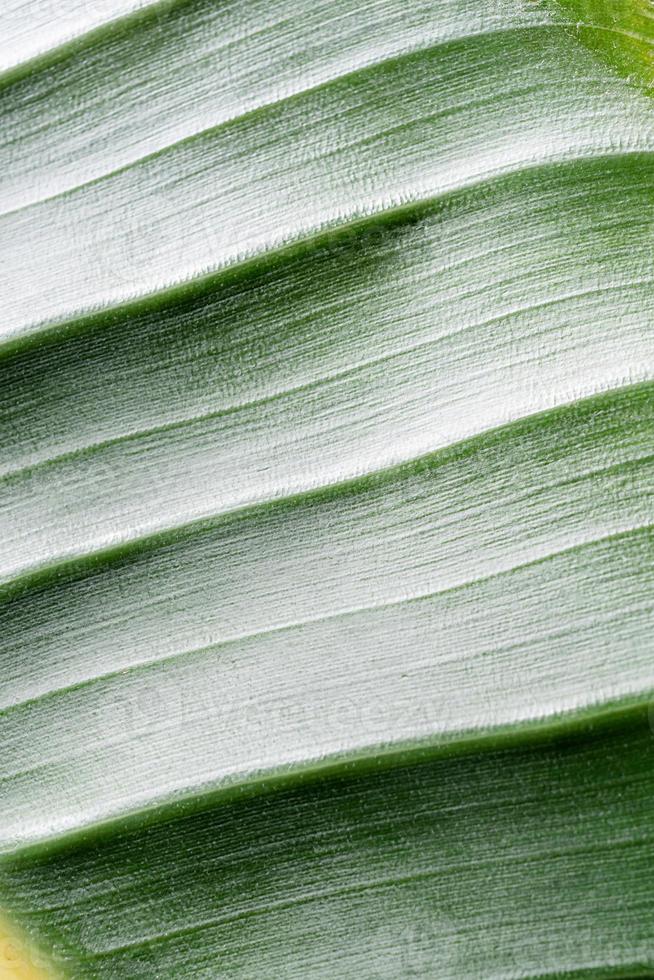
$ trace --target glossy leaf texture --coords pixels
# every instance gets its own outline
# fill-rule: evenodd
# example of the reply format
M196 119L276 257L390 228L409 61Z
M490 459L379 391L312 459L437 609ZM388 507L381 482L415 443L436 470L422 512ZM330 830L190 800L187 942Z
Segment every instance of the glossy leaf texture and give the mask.
M0 302L0 904L32 957L71 978L649 976L654 970L654 840L652 744L654 533L654 104L650 94L653 10L646 1L288 0L71 1L9 0L0 16L0 165Z

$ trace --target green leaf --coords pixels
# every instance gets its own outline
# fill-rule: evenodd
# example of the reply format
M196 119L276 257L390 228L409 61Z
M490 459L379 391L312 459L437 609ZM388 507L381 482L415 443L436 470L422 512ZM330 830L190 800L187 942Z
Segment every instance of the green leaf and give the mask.
M654 775L648 705L653 690L654 484L654 104L649 96L653 13L643 1L401 0L279 0L62 3L48 19L46 3L11 1L0 17L0 127L2 276L0 283L0 903L27 959L71 978L634 977L654 972Z

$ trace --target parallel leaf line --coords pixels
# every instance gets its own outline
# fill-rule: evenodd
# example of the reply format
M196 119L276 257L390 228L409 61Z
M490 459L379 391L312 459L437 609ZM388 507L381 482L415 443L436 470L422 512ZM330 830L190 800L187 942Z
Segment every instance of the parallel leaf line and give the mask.
M239 516L275 507L291 506L307 498L347 492L358 486L410 470L438 455L449 454L465 446L469 452L478 441L524 424L531 420L541 424L580 403L589 402L599 398L614 397L631 391L646 390L652 380L651 376L630 380L626 386L615 383L595 388L566 402L562 402L508 419L488 429L475 431L462 435L448 444L418 455L390 457L385 463L366 470L362 469L329 482L308 483L299 489L245 502L224 510L214 510L169 526L146 531L81 553L65 555L22 570L0 581L0 604L50 579L85 568L97 567L99 563L112 563L133 554L139 554L188 536L204 528L214 526L235 515Z
M310 253L323 247L327 239L335 245L352 230L357 234L372 225L387 225L391 227L436 218L447 198L465 198L479 192L487 182L518 180L523 175L523 167L513 172L498 174L496 178L482 178L456 189L425 198L393 210L371 213L350 225L334 226L322 234L318 231L315 241L309 239L261 254L245 264L256 267L244 269L242 277L254 276L260 272L259 266L282 266L294 257L294 252L301 250ZM14 356L13 347L19 348L42 350L43 345L66 342L70 335L76 336L78 327L92 325L94 320L102 321L109 318L109 309L86 313L70 323L69 331L65 322L35 334L0 341L0 358ZM438 268L439 272L458 270L483 258L495 257L522 245L531 246L552 240L556 235L556 231L536 235L531 235L474 251L455 261L449 261ZM136 298L115 308L115 312L137 316L150 314L149 306L159 307L166 304L157 303L158 291L150 295ZM233 278L240 279L239 270L233 265L197 283L197 292L200 296L214 290L221 284L212 280L226 279L225 285L230 285ZM650 228L651 221L635 222L633 218L617 219L613 216L608 220L598 223L594 228ZM563 160L543 164L542 169L558 170L590 162L589 158ZM621 190L654 191L654 168L651 184L621 182ZM585 185L580 188L576 187L570 200L576 202L592 196L592 187ZM643 156L637 151L618 154L619 160ZM183 292L196 292L192 279L184 285ZM541 169L537 163L534 167L525 167L524 173ZM464 299L474 295L475 291L462 292ZM625 283L625 286L637 285L638 279ZM362 295L369 296L373 294L372 287ZM605 155L597 155L596 161L606 159ZM642 284L651 283L651 279L643 279ZM501 280L510 282L518 279L517 274L513 279ZM608 159L614 159L615 155L611 154Z
M644 523L626 527L604 535L591 536L566 547L554 550L527 561L510 565L484 575L475 576L444 588L335 611L317 616L279 624L263 629L242 634L196 648L179 650L165 656L123 665L119 668L89 677L71 684L49 689L38 695L0 707L0 718L8 716L19 710L57 697L93 687L98 683L140 674L183 659L198 658L210 652L218 652L250 641L303 629L310 626L342 620L368 613L375 613L408 605L421 603L435 598L467 591L475 587L512 576L527 569L539 567L563 556L575 555L603 544L649 535L654 529L654 523ZM18 775L18 771L0 776L0 784ZM515 643L496 648L501 651L514 649ZM29 772L38 770L42 766L36 766ZM560 634L565 634L568 629L562 629Z
M43 197L24 205L0 213L0 219L11 217L26 210L69 198L88 188L111 180L120 175L191 144L212 138L224 130L239 127L243 124L279 108L296 102L368 73L374 74L381 69L426 55L430 55L444 48L453 47L488 37L527 33L534 29L550 31L560 26L545 23L539 24L522 24L439 40L391 54L374 61L364 63L312 85L303 88L274 100L263 102L233 116L167 144L128 163L57 193ZM495 96L488 96L483 99L467 101L461 105L462 109L495 101ZM412 122L400 124L389 131L399 131ZM437 118L444 113L437 111L427 118ZM337 153L342 149L338 146L331 153ZM534 84L531 90L538 90L538 85ZM454 110L445 110L446 114Z
M156 149L132 159L118 167L111 169L52 194L39 197L17 207L0 211L0 219L11 216L28 209L73 195L86 188L108 180L190 143L214 136L221 131L242 123L293 102L368 72L372 73L391 64L423 55L428 55L439 49L497 36L533 30L550 30L574 26L563 22L542 22L478 30L464 34L453 34L439 39L428 39L425 43L411 45L391 52L380 58L361 62L310 85L290 90L286 93L275 98L261 100L214 123L162 144ZM14 139L4 140L1 147L8 147L24 138L26 134L21 134ZM27 134L33 136L40 132L47 132L49 125L46 121L40 128ZM465 102L465 108L479 104L473 101ZM72 114L71 119L77 118Z
M163 283L151 291L124 297L115 302L101 303L67 313L56 319L34 322L16 332L0 336L0 360L21 351L32 349L53 338L60 338L94 322L98 324L121 315L132 315L161 307L200 291L204 292L208 286L221 281L227 283L249 277L269 265L321 246L376 223L381 224L399 222L440 202L477 192L485 187L541 171L601 162L643 159L654 160L654 144L624 149L579 152L579 147L569 146L565 152L527 159L474 176L457 184L444 184L431 192L419 187L413 192L378 200L362 209L351 211L269 241L266 245L234 254L216 264L207 266L183 279Z
M626 692L617 699L600 703L575 705L553 714L539 714L526 719L516 718L492 727L459 730L435 741L430 737L369 746L328 756L311 756L270 769L231 774L219 781L204 778L191 785L170 784L164 795L148 799L139 796L133 809L117 809L107 812L93 812L86 823L53 826L38 836L8 839L0 844L0 862L12 863L17 859L27 859L86 841L91 833L101 836L114 834L118 826L125 833L132 827L150 826L169 818L171 808L179 816L193 813L217 802L222 804L313 780L320 775L351 774L354 765L362 772L410 763L425 756L445 758L461 754L534 744L563 734L586 731L591 724L596 733L606 725L611 728L617 721L632 724L635 719L642 725L644 707L642 693L637 697Z
M153 0L143 6L135 7L123 14L104 21L80 33L75 34L20 61L0 70L0 91L32 74L48 69L72 55L76 55L104 38L130 27L138 26L141 21L155 16L158 8L171 8L186 0Z
M555 721L565 715L571 716L582 711L598 712L619 704L648 706L654 692L654 686L647 685L596 692L592 700L577 702L555 710L509 717L484 728L480 726L458 728L446 727L434 728L427 734L414 734L411 741L415 745L447 739L456 741L466 739L471 732L479 734L490 733L505 726L530 726L542 720ZM0 778L0 785L10 784L14 781L43 774L62 763L81 762L94 756L97 748L104 749L109 745L113 747L126 742L126 737L107 739L95 747L84 747L65 754L49 758L32 766L5 771ZM568 635L570 629L563 627L543 631L525 643L516 642L483 649L459 658L456 654L440 660L440 664L459 660L467 663L487 657L489 653L502 654L522 649L526 645L546 639L555 640ZM265 770L239 769L231 770L227 775L214 772L207 778L210 793L215 786L220 790L231 785L246 785L252 778L263 782L274 768ZM406 744L410 737L404 734L400 742L391 738L382 743L353 744L345 753L347 757L374 759L378 753ZM622 619L629 619L634 612L654 612L654 603L627 606L578 625L577 630L582 629L590 622L610 626ZM185 799L195 796L194 784L182 783L166 787L146 805L166 805L181 789ZM304 772L311 771L312 765L339 758L335 755L316 758L308 756L300 761L282 763L291 771L300 766ZM514 567L506 573L498 573L477 580L483 582L492 578L522 570L526 565ZM477 581L472 581L464 585L443 590L434 596L471 587ZM555 558L568 551L574 551L574 546L549 555L540 562ZM188 652L188 656L213 651L213 646ZM431 596L415 596L406 602L419 602ZM105 678L94 678L92 682L80 682L79 687L92 686L95 681ZM284 628L267 632L283 632ZM261 631L257 636L266 635L266 631ZM215 645L219 648L229 643ZM395 603L396 608L402 601ZM122 816L129 815L121 811Z
M84 887L81 897L73 896L72 901L65 904L40 903L38 907L21 908L22 913L36 919L44 914L69 911L71 907L81 911L108 896L128 896L134 886L134 878L139 874L132 871L117 877L99 879L92 892ZM215 871L222 869L227 870L238 861L283 853L289 847L289 838L285 837L271 842L245 843L225 854L205 861L205 869ZM485 811L491 810L495 812L515 809L514 795L496 794L491 802L483 798L463 803L450 803L439 807L439 813L449 815L475 812L477 816L483 816ZM295 834L291 839L293 843L319 845L333 837L330 830L303 827L301 834ZM621 794L625 788L649 784L649 778L639 773L610 779L605 786ZM388 816L378 816L373 819L357 819L356 824L359 831L365 831L372 837L389 824ZM409 814L394 813L392 818L395 828L410 825L426 811L424 805L414 807ZM551 802L566 798L569 794L566 788L554 785L548 788L548 798ZM577 801L596 798L596 788L581 785L576 790ZM534 792L521 795L520 800L522 805L542 802L542 795ZM169 871L165 869L151 876L155 881L167 878Z
M387 889L413 881L423 880L442 875L445 871L455 873L468 871L471 865L469 860L443 866L393 875L307 893L294 899L279 900L222 916L212 917L201 922L112 947L85 956L86 960L92 961L119 953L156 945L236 921L273 913L281 909L295 907L327 899L379 889ZM514 858L517 863L531 865L558 858L591 854L606 851L606 843L590 843L552 849L530 854L520 854ZM654 838L650 836L638 838L629 837L610 841L610 848L622 850L638 849L651 843ZM474 863L477 868L494 868L507 857L501 856Z
M362 371L403 358L412 353L446 342L470 332L540 310L546 310L571 301L613 292L622 292L654 284L654 278L643 278L612 285L603 285L569 292L534 303L517 306L482 320L471 322L449 332L430 336L414 343L398 347L380 356L363 358L356 363L297 384L275 389L261 396L223 407L209 412L197 414L121 434L45 458L33 463L0 472L0 485L14 482L55 466L84 459L110 448L146 438L195 427L198 423L206 422L236 414L244 410L271 404L301 392L308 392L335 381L355 376ZM645 372L643 380L649 377L649 372ZM463 299L472 294L463 294ZM540 331L540 337L547 331Z

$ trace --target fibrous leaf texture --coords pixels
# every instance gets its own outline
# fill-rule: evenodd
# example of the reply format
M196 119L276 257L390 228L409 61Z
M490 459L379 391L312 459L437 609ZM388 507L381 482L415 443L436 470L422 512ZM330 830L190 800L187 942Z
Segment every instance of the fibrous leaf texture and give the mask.
M82 980L619 977L654 976L654 749L647 707L654 688L654 100L652 0L338 0L5 0L0 17L0 682L0 905L14 940L14 969Z

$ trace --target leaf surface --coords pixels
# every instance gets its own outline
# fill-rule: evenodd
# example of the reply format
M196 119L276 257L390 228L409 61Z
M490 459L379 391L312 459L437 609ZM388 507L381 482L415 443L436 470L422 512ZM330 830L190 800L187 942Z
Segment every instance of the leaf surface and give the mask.
M654 687L652 620L654 565L653 103L648 92L651 12L643 3L425 2L185 2L63 5L56 24L39 15L24 35L17 18L38 5L11 1L0 18L6 32L0 80L0 234L3 244L0 341L0 900L36 957L71 977L407 977L646 976L654 969L649 701Z

